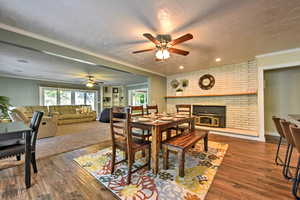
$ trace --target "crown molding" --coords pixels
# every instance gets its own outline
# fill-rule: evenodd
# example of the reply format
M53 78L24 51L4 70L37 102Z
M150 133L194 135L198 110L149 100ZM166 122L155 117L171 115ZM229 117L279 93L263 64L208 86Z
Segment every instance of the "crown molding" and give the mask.
M148 85L148 83L146 82L142 82L144 83L139 83L126 85L126 87L132 87L137 86Z
M257 58L261 58L273 56L278 55L285 54L289 53L300 52L300 48L292 48L294 49L290 49L279 51L268 53L255 56Z
M0 28L5 30L13 32L30 37L36 39L44 41L50 43L66 48L76 51L92 56L102 59L112 62L122 65L145 72L158 75L164 77L166 77L166 75L151 70L145 69L141 67L122 61L100 54L97 54L88 50L77 47L70 45L64 43L47 37L37 34L18 28L2 23L0 23Z

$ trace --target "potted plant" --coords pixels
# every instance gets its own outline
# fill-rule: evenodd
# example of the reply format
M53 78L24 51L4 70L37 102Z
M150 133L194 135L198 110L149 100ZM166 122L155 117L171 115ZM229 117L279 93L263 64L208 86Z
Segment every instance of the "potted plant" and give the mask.
M5 121L6 121L9 119L8 110L9 112L9 107L11 106L9 102L9 98L5 96L0 96L0 122Z
M176 96L182 96L183 90L184 89L178 88L176 91Z

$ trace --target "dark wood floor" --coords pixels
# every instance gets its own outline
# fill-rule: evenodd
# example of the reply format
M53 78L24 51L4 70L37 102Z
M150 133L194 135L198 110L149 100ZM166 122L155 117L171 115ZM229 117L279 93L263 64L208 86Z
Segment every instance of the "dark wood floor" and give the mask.
M208 140L220 142L229 144L229 149L210 189L205 200L257 200L266 200L270 199L275 200L293 199L290 191L291 183L283 179L280 167L273 164L273 160L276 148L274 144L251 141L215 135L210 135ZM109 143L104 143L44 159L38 161L39 174L33 176L33 185L30 189L26 190L24 185L23 172L23 167L20 166L0 171L0 199L8 199L12 200L23 199L37 199L41 200L64 199L68 200L75 199L114 199L111 193L106 189L94 178L72 161L74 157L77 157L109 146Z

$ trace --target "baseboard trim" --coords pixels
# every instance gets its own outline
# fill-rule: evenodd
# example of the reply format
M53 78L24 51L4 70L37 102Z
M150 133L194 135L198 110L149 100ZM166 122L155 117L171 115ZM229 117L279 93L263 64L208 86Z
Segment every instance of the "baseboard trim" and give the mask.
M263 142L265 142L265 138L261 138L256 136L250 136L235 134L220 132L213 131L209 131L210 134L213 134L225 136L238 138L242 139L251 140Z

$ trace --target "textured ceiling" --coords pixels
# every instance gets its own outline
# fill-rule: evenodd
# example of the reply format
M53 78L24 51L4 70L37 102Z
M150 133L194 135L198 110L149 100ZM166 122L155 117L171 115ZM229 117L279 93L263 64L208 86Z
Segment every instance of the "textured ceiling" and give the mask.
M147 78L142 76L112 70L99 66L93 66L54 56L21 48L0 43L0 75L26 78L33 79L63 82L78 84L85 84L88 75L93 75L97 81L102 81L106 84L118 85L119 84L134 84L147 82Z
M158 0L89 0L85 1L79 0L42 1L28 0L24 3L18 0L0 0L0 22L13 26L75 46L87 49L96 53L111 57L137 66L168 75L181 72L178 68L179 64L185 66L184 71L191 71L214 66L239 62L254 58L257 55L286 49L299 47L300 39L300 0L294 0ZM131 54L132 51L154 46L141 36L145 31L155 35L159 33L170 33L174 39L186 33L193 33L194 39L176 47L191 51L187 57L172 54L170 59L165 62L158 63L154 61L154 51L135 55ZM222 61L218 64L214 61L216 57L221 57Z

